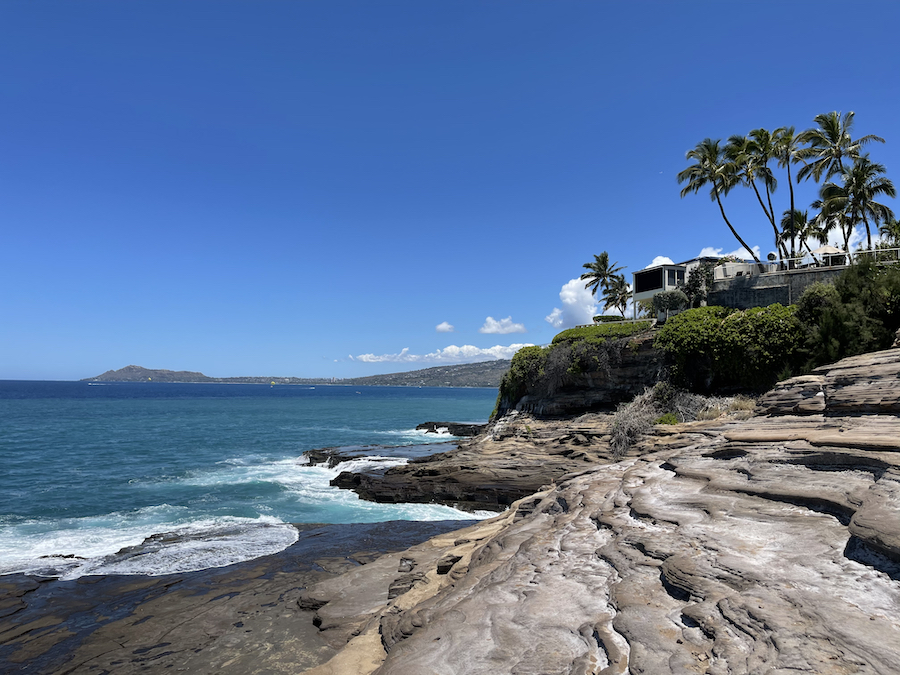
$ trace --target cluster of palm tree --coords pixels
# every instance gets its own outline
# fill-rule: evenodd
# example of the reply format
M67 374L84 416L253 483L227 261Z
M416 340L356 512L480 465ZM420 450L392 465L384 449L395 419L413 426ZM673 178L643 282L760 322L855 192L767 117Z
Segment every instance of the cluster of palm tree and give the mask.
M884 195L892 197L896 194L892 182L884 176L886 167L870 160L862 148L872 142L884 143L884 139L873 134L854 139L851 134L855 113L831 112L815 116L816 127L796 134L794 127L782 127L775 130L755 129L746 136L733 135L723 146L721 140L705 139L685 155L693 163L677 175L679 184L687 183L681 191L682 197L708 187L711 199L717 203L722 217L736 239L763 269L760 261L727 217L722 200L735 186L751 187L773 231L776 247L782 258L795 258L812 250L808 242L812 239L824 244L833 230L840 231L847 251L851 236L859 225L865 225L868 247L872 248L871 226L879 223L890 231L896 221L890 208L876 200ZM810 206L817 211L813 217L795 207L794 185L811 177L818 183L824 180L819 190L819 198ZM786 170L789 191L789 208L778 218L772 199L778 183L772 165ZM798 164L802 165L792 178L791 167Z
M618 263L610 263L608 252L604 251L599 255L594 255L594 261L582 265L589 271L582 274L580 280L588 280L585 289L591 289L593 296L597 295L598 290L602 290L602 298L604 302L604 311L614 308L620 311L624 319L627 304L631 297L631 289L624 275L620 273L625 267L617 267Z

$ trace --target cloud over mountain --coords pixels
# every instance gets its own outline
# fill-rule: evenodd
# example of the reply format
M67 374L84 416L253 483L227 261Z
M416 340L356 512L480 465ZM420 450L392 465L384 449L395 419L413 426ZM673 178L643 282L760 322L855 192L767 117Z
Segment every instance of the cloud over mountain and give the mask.
M454 345L426 354L411 354L409 348L403 348L399 353L378 355L372 354L365 354L348 357L352 360L369 363L382 363L386 362L407 363L462 363L493 360L494 359L509 359L520 349L531 344L514 344L507 346L498 345L488 348L480 348L470 345L458 346Z

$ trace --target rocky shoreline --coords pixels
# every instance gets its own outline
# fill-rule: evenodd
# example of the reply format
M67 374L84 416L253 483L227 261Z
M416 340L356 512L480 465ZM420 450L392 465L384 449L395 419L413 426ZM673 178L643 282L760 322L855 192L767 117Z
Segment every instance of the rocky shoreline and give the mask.
M386 553L403 549L465 525L467 521L414 522L398 521L382 523L342 525L297 525L299 541L279 553L220 568L163 576L86 576L72 582L24 575L0 575L0 671L46 674L180 672L197 674L298 672L326 661L338 652L314 624L315 611L299 602L306 587L380 559Z
M587 413L568 419L541 419L523 412L509 414L456 449L386 469L335 478L375 501L433 501L502 513L457 531L459 524L382 556L389 538L375 532L368 554L313 554L297 563L288 552L208 573L199 593L186 574L168 591L163 578L130 582L145 598L110 620L94 609L96 629L82 638L51 601L70 592L5 591L12 612L0 623L0 668L31 662L29 652L56 655L53 668L27 672L153 672L171 666L191 672L304 672L310 675L430 675L692 673L897 673L900 649L900 348L849 359L785 382L760 400L754 417L657 426L617 461L609 450L609 414ZM69 644L78 667L61 666L56 645ZM174 652L175 616L189 635ZM300 541L316 543L308 531Z
M803 378L787 381L760 401L762 415L746 420L715 420L657 428L619 462L599 463L605 444L600 418L577 417L566 445L586 452L582 467L516 503L501 515L457 533L439 537L387 560L382 569L364 568L308 588L304 602L317 608L318 627L346 646L332 659L308 674L369 673L400 675L527 673L619 674L632 673L897 673L900 646L900 349L848 359ZM459 456L481 457L480 475L504 471L512 443L554 449L566 425L548 430L528 418L519 418L495 441L482 437ZM473 470L465 461L449 453L427 465L447 465L449 477ZM381 587L382 602L355 602L352 589ZM390 598L394 585L410 589Z

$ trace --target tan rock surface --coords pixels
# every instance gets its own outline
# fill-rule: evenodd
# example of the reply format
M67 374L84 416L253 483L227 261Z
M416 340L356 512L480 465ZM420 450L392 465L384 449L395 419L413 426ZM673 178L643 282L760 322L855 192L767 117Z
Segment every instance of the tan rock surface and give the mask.
M583 468L451 541L449 536L418 547L420 577L407 593L384 601L376 611L368 604L354 655L369 658L366 673L416 675L679 673L897 673L900 668L900 417L895 416L890 384L900 369L900 350L828 368L824 374L826 406L819 414L793 414L681 425L644 440L631 456L617 463L586 462ZM482 439L481 455L489 456L492 446L529 455L526 445L539 446L541 432L532 427L532 437ZM808 396L807 381L783 386L780 403L763 406L791 412ZM602 433L580 417L579 432L595 430L589 450L599 459L604 456ZM460 557L447 574L437 575L437 562L451 555ZM363 567L353 583L369 583ZM783 394L792 388L797 392L793 402ZM862 392L855 408L852 391ZM430 544L442 549L423 554Z

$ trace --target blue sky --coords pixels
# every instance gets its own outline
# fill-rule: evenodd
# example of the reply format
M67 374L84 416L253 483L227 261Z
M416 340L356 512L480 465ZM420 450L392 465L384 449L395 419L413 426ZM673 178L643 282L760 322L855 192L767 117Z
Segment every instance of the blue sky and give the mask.
M875 132L888 140L870 152L900 182L900 51L896 46L900 2L414 2L46 1L5 0L0 10L0 379L77 379L127 365L196 370L212 375L362 376L508 354L515 344L541 344L591 309L571 281L603 249L631 273L660 256L686 260L709 246L726 253L738 248L706 194L680 199L676 174L688 165L683 154L703 139L786 125L807 129L818 112L856 111L856 136ZM771 230L748 190L729 195L725 206L742 236L765 253L772 249ZM812 182L798 188L798 204L809 205L816 189ZM787 185L781 181L775 209L787 209Z

